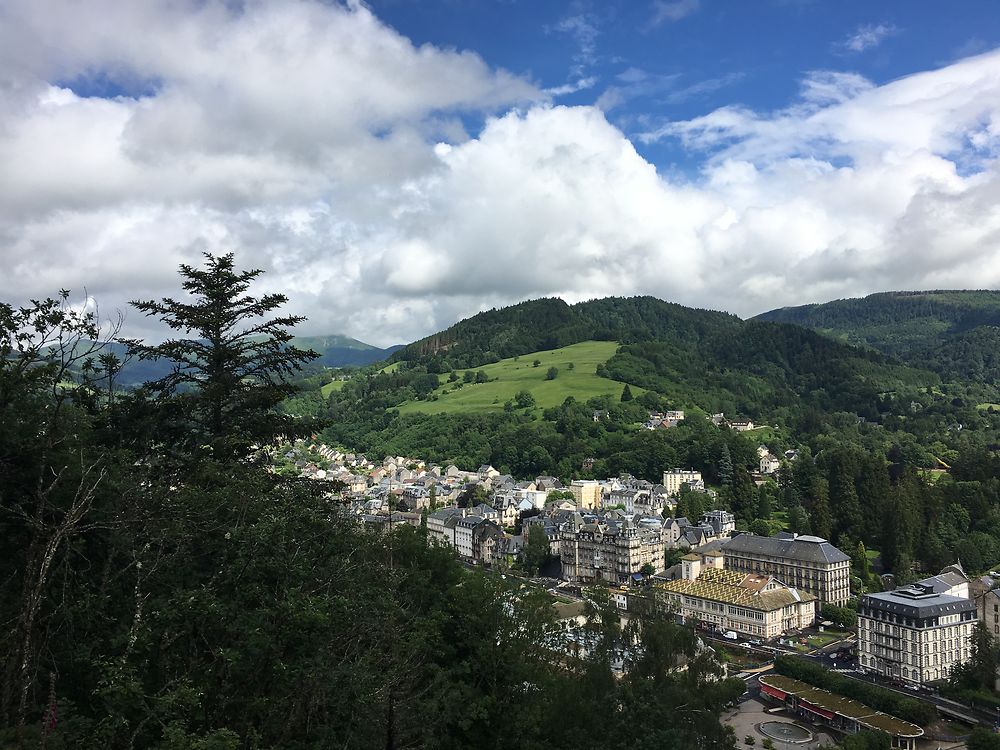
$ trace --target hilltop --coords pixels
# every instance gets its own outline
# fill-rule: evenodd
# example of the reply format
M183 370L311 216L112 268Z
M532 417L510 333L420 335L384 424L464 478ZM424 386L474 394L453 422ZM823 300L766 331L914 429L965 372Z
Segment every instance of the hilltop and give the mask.
M879 353L836 341L799 326L742 319L725 313L689 308L648 297L600 299L571 306L559 299L542 299L481 313L399 350L390 358L412 371L443 374L456 370L483 367L519 356L529 360L538 351L553 351L585 341L620 342L621 347L609 346L605 365L594 364L594 374L663 394L680 407L733 412L757 418L771 418L779 411L809 406L822 410L850 411L874 419L878 395L909 386L926 388L937 385L941 379L927 370L905 366ZM445 406L407 404L404 411L446 411L464 404L471 408L476 402L448 393ZM435 385L432 395L417 396L419 402L442 394ZM512 365L506 364L497 372L506 372Z
M399 350L391 356L391 361L425 362L445 361L457 367L473 367L498 361L505 358L554 349L589 340L628 343L653 340L669 340L692 343L711 333L737 331L742 322L737 316L721 312L689 308L647 296L626 298L612 297L570 305L559 298L543 298L480 313L457 323L445 330L419 340Z
M869 347L911 363L931 368L945 376L988 383L1000 382L1000 290L937 290L924 292L883 292L861 298L841 299L826 303L776 309L757 316L756 320L789 323L809 328L844 342Z
M365 451L406 453L418 449L436 460L463 459L466 463L489 462L530 470L528 442L544 446L552 464L571 472L581 458L609 456L608 466L628 466L627 450L660 450L628 437L650 411L685 410L690 415L724 412L729 418L746 417L793 441L820 444L834 435L880 453L902 444L914 462L931 466L936 457L947 461L961 445L989 445L998 437L994 415L976 405L996 402L989 387L958 381L944 381L939 373L900 361L871 348L856 346L796 325L756 320L641 297L603 299L572 305L557 299L542 299L481 313L395 352L388 365L366 370L323 391L318 414L332 420L324 439ZM507 404L521 389L530 392L535 403L510 409ZM596 425L590 418L594 410L610 410L610 421ZM620 402L626 383L636 400L628 405ZM555 380L544 380L549 365L560 369ZM511 444L519 445L514 456L506 455Z

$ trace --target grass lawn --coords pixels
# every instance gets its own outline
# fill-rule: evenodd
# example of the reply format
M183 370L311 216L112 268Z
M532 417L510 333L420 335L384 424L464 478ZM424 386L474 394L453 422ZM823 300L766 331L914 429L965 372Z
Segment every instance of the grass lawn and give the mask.
M977 404L977 408L981 410L987 410L991 407L1000 412L1000 404L988 402Z
M539 415L542 409L560 405L569 395L582 402L596 396L611 395L619 398L624 384L596 376L596 368L615 354L618 346L616 342L588 341L554 350L532 353L476 368L485 372L491 382L478 384L465 384L456 390L457 383L445 383L433 393L438 396L438 401L411 401L399 407L402 414L417 413L446 413L502 410L505 402L524 389L534 396L537 406L533 412ZM555 380L546 380L546 373L551 366L560 370ZM633 395L638 396L645 390L630 385ZM532 364L536 359L541 363L536 367Z
M811 635L807 637L807 644L802 644L797 641L793 644L793 648L801 652L806 652L826 646L836 641L844 639L847 635L847 631L828 629L824 632Z
M342 389L346 381L340 380L334 380L321 387L321 394L325 399L332 392Z

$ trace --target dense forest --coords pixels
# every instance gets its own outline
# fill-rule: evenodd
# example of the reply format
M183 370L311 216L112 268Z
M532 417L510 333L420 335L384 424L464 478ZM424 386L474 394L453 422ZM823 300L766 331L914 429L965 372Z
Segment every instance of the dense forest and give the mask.
M819 331L841 340L869 347L919 366L931 368L946 378L962 378L995 385L1000 383L1000 361L997 354L1000 333L1000 291L991 290L964 291L890 292L874 294L864 298L838 300L827 303L777 309L758 316L757 320L791 323Z
M285 302L283 295L249 296L246 289L259 272L234 269L232 256L208 257L203 268L180 267L187 300L136 301L135 308L163 322L179 336L156 345L126 341L130 357L170 359L176 367L139 389L123 389L116 379L123 361L100 345L116 334L67 303L67 294L20 307L0 303L0 548L0 747L201 749L270 748L571 748L580 747L735 748L734 738L717 717L744 689L743 683L724 679L714 653L650 604L624 630L612 601L595 593L587 605L588 654L575 657L560 649L560 630L547 594L496 575L466 571L448 551L428 544L420 530L366 531L346 519L317 483L280 478L259 463L255 446L316 428L273 408L293 395L290 383L315 356L292 345L293 316L268 317ZM611 663L622 657L628 674L616 678Z

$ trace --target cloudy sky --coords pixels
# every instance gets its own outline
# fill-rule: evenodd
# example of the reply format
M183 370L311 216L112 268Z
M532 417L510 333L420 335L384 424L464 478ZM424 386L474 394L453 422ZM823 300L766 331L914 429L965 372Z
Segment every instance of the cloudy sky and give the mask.
M2 0L0 15L0 299L15 302L67 288L94 297L106 312L134 299L176 294L178 262L197 262L201 252L234 250L241 265L266 269L263 286L289 294L291 310L309 316L302 333L341 332L381 346L411 340L482 309L542 295L569 299L641 294L748 315L776 307L893 289L998 287L1000 283L1000 18L993 1L893 3L791 0L594 0L374 0L370 3L305 0L81 0ZM147 322L131 313L130 332L154 335Z

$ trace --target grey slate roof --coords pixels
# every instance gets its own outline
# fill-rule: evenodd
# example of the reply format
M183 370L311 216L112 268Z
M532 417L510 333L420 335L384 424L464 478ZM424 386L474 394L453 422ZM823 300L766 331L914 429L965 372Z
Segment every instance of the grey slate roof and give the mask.
M740 534L729 541L724 548L724 553L737 552L753 555L763 555L778 558L784 558L797 561L819 563L837 563L851 560L848 556L826 540L819 537L805 535L792 538L766 537L749 534Z
M935 593L941 593L955 586L958 586L964 583L968 583L968 579L955 572L944 573L921 580L919 583L924 584L932 588Z
M976 603L970 599L934 593L932 586L914 585L897 589L893 591L868 594L862 600L862 608L919 618L964 612L976 612Z

